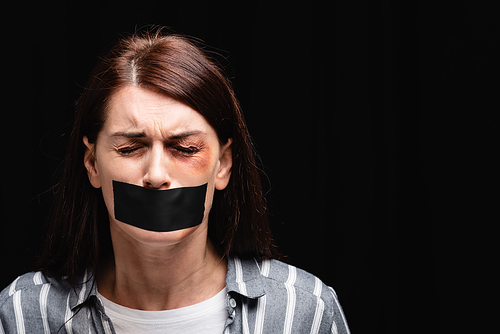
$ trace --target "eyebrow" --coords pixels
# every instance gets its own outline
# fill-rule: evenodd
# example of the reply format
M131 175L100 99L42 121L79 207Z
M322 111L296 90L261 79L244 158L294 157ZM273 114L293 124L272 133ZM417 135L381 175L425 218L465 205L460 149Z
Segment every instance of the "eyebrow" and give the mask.
M146 137L146 134L143 132L117 132L113 134L112 133L112 137L122 137L131 139L136 138L141 138Z
M185 132L178 134L170 136L169 139L174 140L182 139L193 135L197 135L202 133L203 132L197 130L195 131L191 131Z
M112 133L112 137L122 137L130 139L138 138L142 138L146 137L146 136L145 132L117 132L113 134ZM190 136L197 135L202 133L202 131L196 130L195 131L181 132L183 133L176 134L168 137L168 139L172 140L176 140L185 138Z

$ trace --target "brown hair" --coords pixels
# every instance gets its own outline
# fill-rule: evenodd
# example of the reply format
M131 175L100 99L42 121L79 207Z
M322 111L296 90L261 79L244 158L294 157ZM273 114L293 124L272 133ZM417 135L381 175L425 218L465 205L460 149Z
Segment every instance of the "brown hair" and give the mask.
M209 218L209 237L224 256L237 256L243 258L277 258L278 254L268 224L266 209L251 139L239 104L229 81L206 53L187 37L173 34L162 34L161 29L154 33L146 32L121 39L97 64L77 105L75 120L69 142L61 180L56 189L54 207L38 268L50 275L68 275L74 283L77 274L90 266L97 272L100 260L112 252L109 231L109 222L101 191L91 186L83 163L85 150L82 139L85 134L91 143L95 142L106 118L106 106L112 94L125 85L136 85L165 94L191 107L203 115L216 132L222 145L232 138L233 164L231 179L225 190L215 192L213 204Z

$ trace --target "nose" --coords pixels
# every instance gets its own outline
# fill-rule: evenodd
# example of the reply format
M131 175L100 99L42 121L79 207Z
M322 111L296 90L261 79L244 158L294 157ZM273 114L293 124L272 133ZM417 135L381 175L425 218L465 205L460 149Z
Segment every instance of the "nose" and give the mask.
M157 145L152 147L146 159L145 164L145 174L143 180L143 186L147 188L156 189L161 190L170 188L171 184L171 180L168 171L168 159L165 151L162 145Z

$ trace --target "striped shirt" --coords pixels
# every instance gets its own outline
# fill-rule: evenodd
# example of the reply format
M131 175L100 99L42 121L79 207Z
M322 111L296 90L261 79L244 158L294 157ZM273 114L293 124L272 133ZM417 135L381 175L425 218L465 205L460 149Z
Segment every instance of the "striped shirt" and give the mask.
M235 333L334 333L344 334L349 333L348 326L334 290L323 283L316 277L300 269L276 260L259 261L229 258L226 278L227 304L228 317L225 324L224 334ZM110 334L115 333L114 327L97 295L97 287L89 270L79 279L79 283L75 290L67 279L45 277L41 272L32 272L19 277L0 293L0 334L15 333L75 333L97 333Z

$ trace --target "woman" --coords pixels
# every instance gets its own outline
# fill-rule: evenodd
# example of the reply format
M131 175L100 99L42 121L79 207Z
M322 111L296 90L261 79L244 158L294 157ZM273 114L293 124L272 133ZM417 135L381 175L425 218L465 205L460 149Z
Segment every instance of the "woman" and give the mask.
M0 333L260 333L280 332L291 333L349 333L348 328L334 291L311 274L279 261L267 221L264 201L250 137L240 108L229 82L206 53L185 37L158 32L131 36L120 41L97 65L79 102L62 178L57 188L55 205L38 271L20 276L0 294Z

